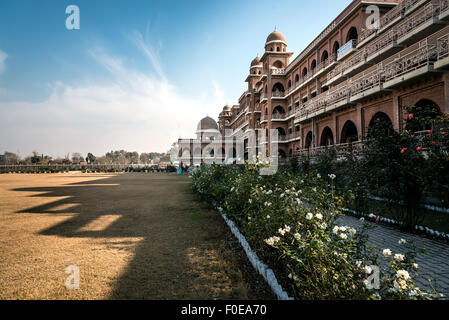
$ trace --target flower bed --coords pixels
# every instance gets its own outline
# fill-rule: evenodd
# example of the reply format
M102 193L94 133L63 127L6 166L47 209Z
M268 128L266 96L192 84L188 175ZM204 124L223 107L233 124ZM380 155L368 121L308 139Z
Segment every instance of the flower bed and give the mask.
M202 199L219 206L235 224L258 256L273 270L280 283L290 296L299 299L430 299L440 297L436 292L429 293L421 291L415 284L413 279L418 267L413 261L418 251L412 244L403 243L404 251L389 254L389 248L384 249L384 256L379 256L376 249L365 245L367 237L365 231L368 225L357 231L350 227L336 225L336 218L341 214L345 200L333 192L333 173L323 179L318 175L300 176L284 170L272 176L259 176L259 165L231 166L212 165L199 168L192 172L193 187Z

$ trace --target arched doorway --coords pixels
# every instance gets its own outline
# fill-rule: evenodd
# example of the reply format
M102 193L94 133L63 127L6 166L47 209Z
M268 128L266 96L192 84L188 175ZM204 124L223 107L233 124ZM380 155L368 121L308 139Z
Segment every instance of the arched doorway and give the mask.
M338 41L335 41L333 47L332 53L335 55L337 55L339 48L340 50L340 45Z
M329 56L328 52L329 51L325 50L322 55L321 60L321 62L326 62L324 61L328 60Z
M356 127L354 123L352 121L348 120L344 125L341 134L340 143L351 143L359 140L358 136L358 132Z
M273 110L273 112L271 113L276 114L285 114L285 111L283 107L281 106L276 106Z
M377 112L372 118L370 121L368 129L368 135L370 135L370 130L375 127L374 126L378 124L378 128L382 128L383 133L387 135L390 135L394 129L393 130L393 125L388 115L383 112Z
M346 41L347 42L349 42L351 40L357 40L358 38L358 32L356 27L351 27L348 32L347 34Z
M329 146L334 144L334 139L332 131L327 125L323 130L321 136L320 142L320 146Z
M313 132L309 131L306 136L305 143L304 147L308 149L308 148L312 147L312 133Z
M406 129L415 132L423 131L432 129L435 118L441 115L441 111L439 106L431 100L427 99L421 99L412 107L408 109L409 114L413 114L412 118L407 117Z

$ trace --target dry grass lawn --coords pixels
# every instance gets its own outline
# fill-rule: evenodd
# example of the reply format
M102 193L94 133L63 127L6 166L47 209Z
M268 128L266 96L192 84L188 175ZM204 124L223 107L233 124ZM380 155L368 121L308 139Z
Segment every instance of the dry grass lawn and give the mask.
M268 289L251 268L217 213L210 210L197 200L190 190L189 180L185 177L165 174L40 174L36 175L0 175L0 299L273 299ZM64 270L72 264L80 268L80 290L68 290L65 285L67 275Z

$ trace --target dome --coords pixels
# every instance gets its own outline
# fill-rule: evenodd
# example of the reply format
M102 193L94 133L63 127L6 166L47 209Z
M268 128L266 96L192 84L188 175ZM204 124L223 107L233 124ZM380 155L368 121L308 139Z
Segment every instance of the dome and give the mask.
M210 130L214 131L218 131L218 126L215 120L209 117L205 117L198 123L197 130L199 132L210 131Z
M226 105L223 109L223 111L231 111L231 106L230 105Z
M251 67L255 66L260 65L260 57L258 56L254 59L253 59L251 63Z
M275 29L267 38L266 43L268 43L274 41L281 41L285 42L286 40L283 34L280 32L276 30Z

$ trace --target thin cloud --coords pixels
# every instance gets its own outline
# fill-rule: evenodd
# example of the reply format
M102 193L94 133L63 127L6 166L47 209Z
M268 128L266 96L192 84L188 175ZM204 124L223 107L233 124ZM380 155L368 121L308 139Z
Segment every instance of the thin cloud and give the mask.
M0 49L0 74L3 73L6 68L5 62L8 56L5 52Z
M197 123L206 110L216 110L217 106L223 105L223 94L216 81L210 89L211 94L205 94L196 100L181 96L176 88L165 77L157 56L153 55L154 51L137 35L137 47L147 53L157 74L150 75L129 67L123 57L117 57L100 48L95 48L88 51L93 60L105 68L110 74L109 80L91 85L72 86L59 82L52 85L50 97L42 102L0 102L0 136L9 138L0 140L0 150L20 150L22 154L27 154L36 149L40 152L56 156L62 156L67 153L77 151L86 154L90 152L99 155L113 149L122 148L139 152L150 151L166 151L177 138L192 136Z

